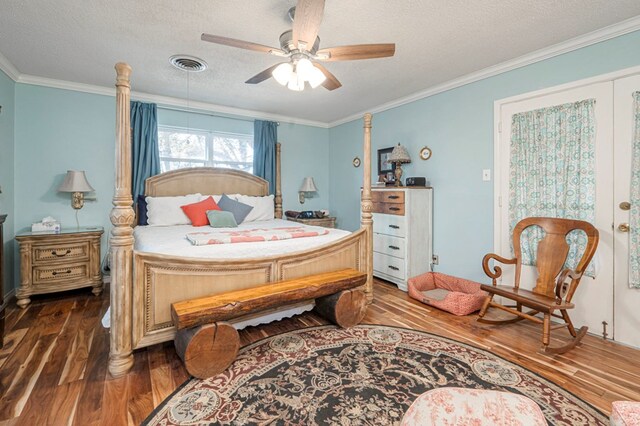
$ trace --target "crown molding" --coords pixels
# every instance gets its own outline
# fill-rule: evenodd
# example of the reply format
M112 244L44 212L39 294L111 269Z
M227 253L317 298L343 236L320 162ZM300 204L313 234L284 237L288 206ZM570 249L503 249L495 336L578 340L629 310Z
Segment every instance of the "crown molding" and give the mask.
M2 71L10 78L15 82L19 79L20 73L8 59L0 52L0 70Z
M195 111L204 111L238 117L244 117L277 121L323 128L332 128L361 118L364 113L369 112L375 114L491 77L607 40L640 30L640 15L626 20L554 45L535 51L512 60L504 62L412 94L362 111L332 122L323 122L292 117L202 102L193 102L178 98L162 96L139 92L132 92L132 98L161 105L177 107ZM115 96L115 88L66 81L22 74L0 52L0 69L16 82L26 84L35 85L109 96Z
M157 95L141 92L131 91L131 98L136 100L155 103L161 106L178 107L192 112L203 111L219 114L222 116L239 117L245 117L253 119L269 120L316 127L328 128L328 123L291 117L277 114L272 114L259 111L250 110L196 101L188 101L184 99ZM115 88L73 82L29 75L21 74L17 80L18 83L68 90L107 96L115 97Z
M329 128L335 127L345 123L360 119L364 113L368 112L373 114L378 113L447 91L535 63L620 36L640 30L640 15L626 20L577 37L530 53L519 57L466 75L412 94L351 115L347 117L328 123Z

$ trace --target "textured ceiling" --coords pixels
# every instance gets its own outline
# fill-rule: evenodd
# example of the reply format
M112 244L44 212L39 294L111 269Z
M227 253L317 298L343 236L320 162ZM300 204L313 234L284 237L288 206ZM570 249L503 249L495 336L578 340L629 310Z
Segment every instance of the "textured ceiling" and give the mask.
M640 14L640 0L396 0L327 0L324 19L320 29L321 47L364 43L395 42L397 46L394 58L346 62L333 62L326 65L344 85L331 93L322 88L300 92L289 91L270 79L256 86L244 85L245 80L277 62L278 57L202 42L199 35L203 32L246 40L277 47L280 33L291 28L286 13L296 0L28 0L1 0L0 5L0 52L23 74L103 86L113 86L115 75L112 66L118 61L127 61L133 68L132 87L135 91L187 99L187 74L171 67L167 58L179 52L200 57L208 62L210 70L190 76L189 98L193 100L324 122L331 122L470 73L618 22Z

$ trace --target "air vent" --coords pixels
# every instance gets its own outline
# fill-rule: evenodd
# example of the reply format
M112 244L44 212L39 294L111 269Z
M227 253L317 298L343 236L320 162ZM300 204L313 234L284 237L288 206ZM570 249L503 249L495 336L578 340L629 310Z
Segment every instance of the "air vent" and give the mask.
M201 72L207 69L208 65L205 61L199 58L191 56L185 55L175 55L170 58L170 63L175 67L181 70L189 72Z

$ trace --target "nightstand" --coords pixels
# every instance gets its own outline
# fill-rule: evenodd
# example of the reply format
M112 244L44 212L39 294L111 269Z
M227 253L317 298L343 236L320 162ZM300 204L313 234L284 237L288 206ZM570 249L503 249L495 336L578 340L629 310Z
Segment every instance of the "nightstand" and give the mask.
M34 294L44 294L86 287L93 287L92 292L96 295L101 294L103 285L100 267L101 260L100 251L100 241L104 230L100 227L82 227L76 228L62 229L60 233L22 232L15 236L19 244L21 282L16 295L18 307L25 308L31 301L28 297Z
M327 216L323 218L303 219L287 217L287 220L296 222L311 226L319 226L329 228L335 228L336 224L336 218Z

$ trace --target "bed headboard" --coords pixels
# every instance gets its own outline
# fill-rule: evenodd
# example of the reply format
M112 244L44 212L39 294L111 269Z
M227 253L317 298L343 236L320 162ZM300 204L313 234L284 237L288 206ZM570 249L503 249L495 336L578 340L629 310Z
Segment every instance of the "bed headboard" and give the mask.
M264 196L269 195L269 185L267 181L249 173L237 170L222 168L199 167L170 171L148 178L145 183L145 196L175 196L199 193L204 195L221 194L239 194L255 196Z

